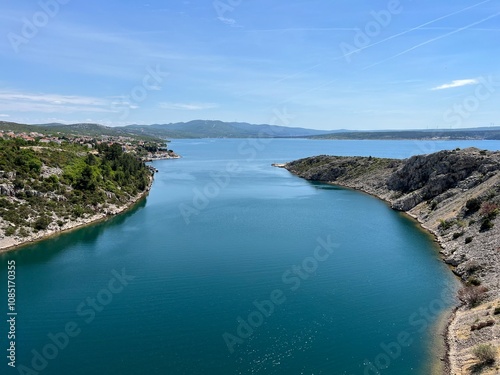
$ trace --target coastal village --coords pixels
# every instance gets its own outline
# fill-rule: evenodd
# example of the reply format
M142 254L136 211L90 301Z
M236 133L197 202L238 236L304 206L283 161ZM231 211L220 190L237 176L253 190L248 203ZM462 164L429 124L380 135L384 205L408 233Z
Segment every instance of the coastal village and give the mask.
M124 152L134 154L146 162L165 159L176 159L181 157L172 150L168 150L167 142L158 140L145 140L132 136L121 136L100 135L96 136L76 134L66 134L48 135L33 131L29 132L24 131L0 130L0 139L18 139L39 144L47 144L51 143L56 144L70 143L84 146L90 149L95 149L97 145L106 144L110 146L114 144L119 144Z

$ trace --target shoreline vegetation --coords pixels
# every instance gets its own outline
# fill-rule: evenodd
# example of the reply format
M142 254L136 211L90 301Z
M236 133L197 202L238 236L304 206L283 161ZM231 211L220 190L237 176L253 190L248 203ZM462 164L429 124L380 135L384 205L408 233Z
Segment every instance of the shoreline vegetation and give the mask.
M443 335L446 355L435 360L443 362L442 370L447 374L456 375L475 374L492 375L500 373L500 221L498 215L500 211L500 153L472 148L415 156L404 160L367 157L353 157L319 156L302 159L284 164L272 164L307 180L329 183L367 193L385 201L394 209L405 213L417 221L420 226L432 234L440 246L441 257L463 284L459 291L456 305L452 311L448 310Z
M82 144L78 141L44 142L26 139L15 134L4 139L0 138L0 252L16 249L23 246L58 234L101 221L128 210L148 194L151 188L156 170L152 165L146 165L146 161L179 158L174 152L165 148L160 141L154 143L128 139L125 145L116 139L96 140L84 140L89 143Z
M93 225L109 219L115 216L126 212L134 208L140 202L147 197L154 181L154 177L152 176L148 185L147 189L131 199L126 203L124 205L115 207L112 211L104 212L82 219L76 220L69 222L63 227L41 231L27 238L3 237L5 238L0 239L0 254L6 252L19 250L26 246L55 237L59 235L77 230L87 226Z

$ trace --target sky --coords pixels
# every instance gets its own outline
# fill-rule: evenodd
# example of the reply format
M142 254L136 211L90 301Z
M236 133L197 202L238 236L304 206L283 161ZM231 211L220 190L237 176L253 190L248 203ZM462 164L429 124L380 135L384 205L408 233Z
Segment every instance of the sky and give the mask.
M0 120L27 123L68 123L91 122L110 126L181 122L199 119L246 122L329 130L340 129L362 130L393 129L451 129L500 125L500 0L473 1L457 0L205 0L138 1L124 0L91 1L71 0L3 0L0 5Z

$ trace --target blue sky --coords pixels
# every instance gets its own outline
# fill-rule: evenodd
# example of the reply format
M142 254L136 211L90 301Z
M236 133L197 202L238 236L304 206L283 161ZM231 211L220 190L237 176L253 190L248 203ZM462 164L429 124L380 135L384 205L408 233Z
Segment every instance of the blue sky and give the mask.
M366 0L291 0L123 1L111 0L100 2L69 0L5 1L0 4L0 120L30 123L63 122L95 122L107 125L166 123L203 119L265 123L321 129L378 129L459 128L500 125L500 0L477 1L409 0L370 1Z

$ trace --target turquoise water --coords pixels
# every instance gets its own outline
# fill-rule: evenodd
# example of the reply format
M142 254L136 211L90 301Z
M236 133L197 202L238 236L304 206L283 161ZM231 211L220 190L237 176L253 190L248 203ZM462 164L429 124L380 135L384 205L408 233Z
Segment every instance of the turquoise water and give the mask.
M250 140L177 140L170 145L185 158L154 162L158 172L151 194L133 210L111 220L23 248L0 256L1 311L7 312L7 262L15 259L17 276L16 369L8 367L6 357L0 365L2 374L18 374L22 364L38 373L55 375L110 374L425 374L436 353L428 352L435 334L430 331L440 312L452 302L440 294L457 287L451 273L440 260L432 239L406 217L389 209L383 202L361 193L303 180L269 164L318 154L363 155L398 157L470 145L492 149L498 148L498 142L452 142L434 143L362 141ZM7 323L0 324L2 351L7 348Z

